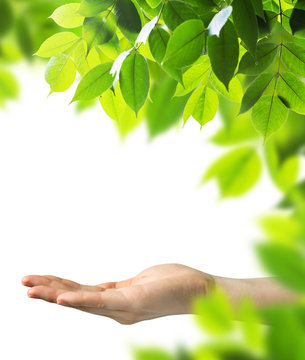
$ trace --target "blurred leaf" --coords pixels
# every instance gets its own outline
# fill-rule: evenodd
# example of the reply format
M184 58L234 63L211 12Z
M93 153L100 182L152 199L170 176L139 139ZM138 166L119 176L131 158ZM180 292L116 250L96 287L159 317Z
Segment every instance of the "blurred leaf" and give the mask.
M20 17L16 22L15 29L16 27L16 35L19 46L22 52L28 59L32 59L32 56L34 52L34 47L33 40L29 25L26 20L26 18Z
M19 91L19 87L16 79L14 75L9 71L5 69L0 69L0 105L3 105L4 101L8 99L14 99L18 97Z
M13 11L10 4L8 0L0 0L0 37L1 37L7 33L9 31L13 24L14 19L13 12Z
M98 0L83 0L80 5L78 12L81 15L87 17L91 17L97 15L101 12L106 10L114 4L115 0L102 0L104 1Z
M164 350L156 348L151 347L149 348L137 348L133 350L133 355L135 360L174 360L177 358L174 358L171 354Z
M197 315L195 319L197 323L203 330L215 335L222 334L226 334L232 331L233 327L233 310L229 301L227 297L220 289L216 289L209 295L205 297L198 297L193 300L193 312Z
M209 167L202 179L203 182L216 178L222 197L231 197L240 196L248 192L257 182L261 174L262 167L261 160L253 147L245 146L233 150L221 157Z
M271 243L272 244L259 244L257 247L258 254L261 261L264 266L270 273L278 278L280 282L293 289L300 292L304 292L305 288L305 284L304 280L305 274L305 259L301 252L296 249L283 245Z

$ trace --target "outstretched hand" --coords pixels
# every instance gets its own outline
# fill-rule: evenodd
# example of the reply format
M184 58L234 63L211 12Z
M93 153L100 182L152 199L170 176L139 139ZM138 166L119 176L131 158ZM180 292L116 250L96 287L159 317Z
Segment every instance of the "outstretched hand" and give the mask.
M102 283L94 286L82 285L72 281L49 275L43 276L33 275L25 276L22 280L22 284L29 287L28 296L32 298L40 299L66 306L98 315L106 316L115 320L122 324L132 324L141 321L169 315L182 314L188 314L192 312L191 306L193 297L206 294L213 283L213 277L195 269L180 264L165 264L151 267L141 272L134 277L123 281Z

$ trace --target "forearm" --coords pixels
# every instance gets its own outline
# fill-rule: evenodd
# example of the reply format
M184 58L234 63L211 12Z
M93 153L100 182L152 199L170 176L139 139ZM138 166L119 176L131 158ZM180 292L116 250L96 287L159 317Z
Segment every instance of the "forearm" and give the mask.
M258 307L262 307L279 304L289 303L297 300L298 296L297 294L278 283L275 278L265 278L243 279L233 279L214 276L214 285L224 290L231 300L234 306L238 307L240 302L243 297L247 297L253 300Z

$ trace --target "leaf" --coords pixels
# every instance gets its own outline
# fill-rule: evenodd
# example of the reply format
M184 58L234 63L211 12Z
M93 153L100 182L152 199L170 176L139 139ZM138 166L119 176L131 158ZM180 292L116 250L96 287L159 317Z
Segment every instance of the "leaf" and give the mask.
M149 88L149 73L147 64L145 59L142 55L135 51L126 58L122 65L120 75L120 86L125 102L135 111L136 115L145 102L148 94Z
M261 73L267 69L273 62L276 55L278 51L278 45L273 43L268 43L264 43L258 44L257 49L256 59L254 59L252 55L248 52L244 54L239 63L238 73L249 75L257 75Z
M88 45L88 53L93 48L98 45L103 44L109 41L113 36L116 30L115 17L112 13L107 14L103 13L95 17L85 18L83 26L83 37L86 41Z
M192 8L185 3L178 1L173 0L175 1L170 1L166 2L162 12L162 16L163 20L168 28L173 32L176 28L178 26L184 22L188 20L194 19L198 19L198 16Z
M115 76L113 87L115 87L116 84L119 79L119 77L122 65L125 60L129 55L132 50L132 48L130 49L125 51L120 54L115 60L110 71L110 74L114 76Z
M236 102L240 102L243 96L243 90L240 82L237 77L234 77L230 82L228 91L222 82L221 83L213 72L212 72L209 78L211 84L214 88L218 92L227 98L231 100Z
M0 37L1 37L6 34L13 25L14 18L13 13L13 11L9 2L10 1L5 0L1 0L0 3Z
M189 98L184 111L183 118L185 124L187 120L191 116L202 126L213 119L215 117L218 107L218 97L215 91L211 89L206 86L201 86L196 89Z
M304 292L305 290L305 285L304 281L305 273L305 260L303 255L301 255L301 252L297 250L285 245L275 244L261 244L257 247L257 251L260 259L265 268L280 281L287 286L297 291Z
M0 69L0 105L4 100L9 99L15 99L18 97L19 93L19 86L15 77L11 72L5 69Z
M78 86L72 101L83 100L90 100L95 98L99 96L111 86L113 82L113 76L109 73L112 66L112 62L107 63L101 64L92 69L83 77Z
M289 22L292 32L293 35L299 32L301 32L305 30L305 0L298 0L296 3L289 20Z
M289 70L295 74L304 78L305 78L305 48L295 43L291 43L286 43L283 45L282 56L282 60L285 65Z
M286 119L288 114L288 109L277 96L267 95L269 96L262 96L259 100L254 106L252 110L252 118L253 124L255 128L263 137L265 141L275 132L282 126Z
M301 114L305 114L305 84L298 77L291 73L287 72L282 72L278 80L277 90L277 94L280 98L285 100L286 105L294 111Z
M230 82L234 75L236 67L238 63L239 51L239 45L237 35L234 28L232 23L229 19L220 32L219 37L215 35L208 37L208 55L209 55L213 71L217 77L225 86L228 89Z
M31 61L34 50L33 38L31 32L30 33L30 28L28 23L24 17L19 17L16 22L15 24L17 40L20 48L25 56Z
M98 0L83 0L80 5L78 12L81 15L87 17L91 17L97 15L103 11L107 10L110 7L114 4L115 0L102 0L104 1Z
M160 27L155 27L150 34L148 40L150 50L155 60L159 63L161 63L164 57L166 50L167 44L169 40L170 36L168 32L162 28Z
M183 96L187 94L196 88L200 83L203 85L207 83L209 76L211 72L211 67L210 62L208 56L203 56L191 67L187 71L183 73L183 85L179 83L177 86L175 96Z
M265 19L264 9L263 2L262 0L251 0L252 5L254 9L256 15L260 17L261 19Z
M181 68L193 64L200 56L203 52L205 36L204 38L204 34L205 30L202 20L189 20L183 23L176 28L167 45L166 53L164 59L164 65L175 68Z
M219 34L221 30L227 21L230 16L232 12L232 6L228 6L223 9L216 14L211 21L208 27L208 35L210 36L214 35L219 36Z
M142 26L141 19L137 10L137 9L131 0L117 0L115 3L114 12L117 18L117 24L120 29L127 39L133 43L136 39L137 35L141 30Z
M256 46L258 38L258 25L257 20L251 0L235 0L231 3L233 8L232 15L234 24L239 37L240 37L253 57L255 57L256 53Z
M78 12L80 5L79 3L70 3L72 4L67 4L60 7L56 9L50 17L51 18L60 26L66 28L74 28L78 27L82 25L84 21L84 17L79 14Z
M71 53L71 57L73 60L76 67L76 68L80 74L80 75L84 76L89 70L90 68L87 56L87 45L86 41L81 39L75 46L72 52Z
M269 11L264 11L264 18L257 16L258 26L259 34L259 38L262 38L270 34L272 30L277 23L277 17L278 17L276 13Z
M60 32L50 37L42 43L42 44L39 49L35 54L36 55L40 57L43 57L48 58L59 54L70 48L78 42L79 38L78 36L71 32Z
M120 134L123 138L139 125L141 121L142 117L140 115L136 117L134 112L125 102L123 97L119 86L116 86L114 92L110 89L103 93L100 98L100 102L104 110L109 117L116 121L116 125Z
M257 182L261 174L262 166L260 158L254 148L248 146L244 146L233 150L219 158L216 162L212 164L203 177L203 182L216 178L219 186L222 197L234 197L243 195L249 191Z
M151 138L155 137L160 134L166 131L179 121L181 119L185 105L189 96L177 97L173 97L176 88L177 82L172 79L168 77L162 82L158 82L154 83L150 92L150 96L151 100L148 101L146 115L147 122L149 134Z
M234 316L232 307L230 302L227 296L224 292L219 289L216 289L207 296L206 297L200 296L195 297L192 302L193 313L197 315L195 319L199 326L205 331L211 334L226 334L230 332L233 328L233 322Z
M67 90L71 86L75 79L76 73L76 69L74 64L70 57L65 54L60 54L51 58L47 66L45 74L45 78L47 82L51 88L51 92L62 92Z
M240 110L240 114L246 112L254 106L255 104L260 98L269 86L275 75L272 73L263 73L254 80L247 89L243 97Z
M147 347L143 348L135 348L133 351L133 358L136 360L174 360L177 358L175 357L174 357L168 352L164 350L152 347Z
M148 5L152 8L156 8L160 4L162 0L147 0Z

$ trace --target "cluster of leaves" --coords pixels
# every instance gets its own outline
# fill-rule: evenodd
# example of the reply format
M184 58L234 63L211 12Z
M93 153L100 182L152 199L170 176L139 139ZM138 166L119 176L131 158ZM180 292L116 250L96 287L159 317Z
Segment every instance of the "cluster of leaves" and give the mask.
M262 157L257 149L262 147L258 141L261 136L266 144L264 153L271 176L280 189L288 189L298 178L299 161L295 151L279 154L279 143L284 132L289 128L291 136L297 136L302 142L304 138L305 94L305 4L304 0L284 0L277 2L269 0L84 0L80 3L73 3L59 7L51 17L64 30L45 40L35 55L50 59L46 71L46 79L53 92L65 91L72 85L78 72L81 78L72 101L89 102L98 97L104 110L116 123L121 134L125 135L145 119L151 136L155 136L167 130L182 118L184 123L191 117L202 126L213 119L217 111L222 115L223 127L211 140L218 145L233 145L237 147L222 157L209 168L202 181L216 178L223 197L243 195L253 187L260 177L262 166Z
M64 0L0 0L0 106L3 106L7 100L16 98L19 92L17 80L10 69L11 65L25 58L29 60L33 59L32 54L45 38L59 31L59 27L52 21L47 18L55 8L69 2Z

